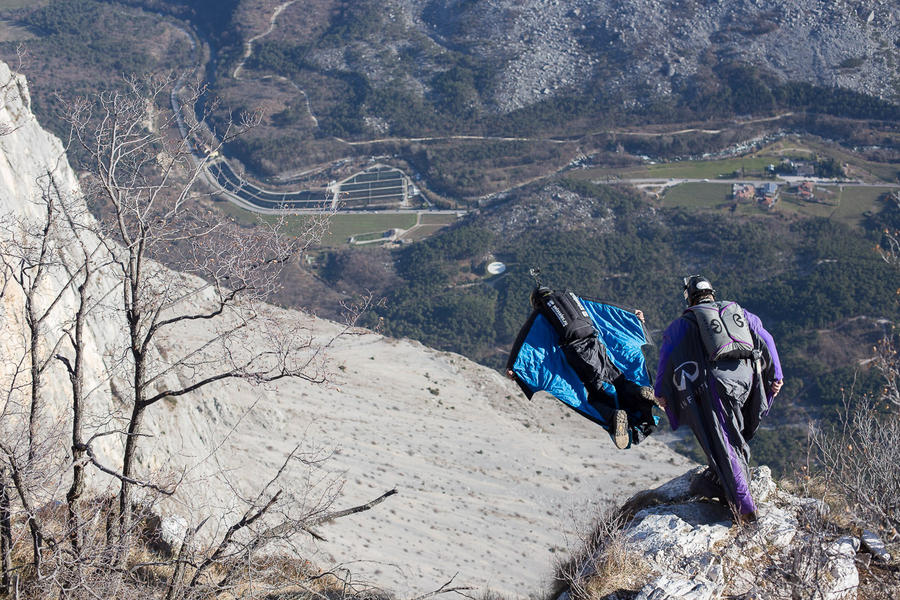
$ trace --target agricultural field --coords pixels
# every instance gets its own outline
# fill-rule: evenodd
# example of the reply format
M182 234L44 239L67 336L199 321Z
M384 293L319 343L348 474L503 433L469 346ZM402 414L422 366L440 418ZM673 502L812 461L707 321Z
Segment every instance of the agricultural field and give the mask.
M677 207L695 209L710 209L719 208L729 202L731 191L731 184L694 182L680 184L666 189L662 201L663 206L669 208Z
M419 226L417 226L417 213L339 213L330 216L328 230L321 241L320 247L335 247L347 245L351 237L357 242L373 241L382 238L384 234L394 229L411 230L409 235L403 235L404 239L420 240L425 238L442 228L456 221L458 217L456 213L419 214ZM278 217L270 215L257 215L227 202L215 202L215 208L240 225L249 227L261 222L274 222ZM289 234L301 232L309 219L322 217L302 215L290 215L285 217L285 231Z
M776 210L785 214L802 215L802 216L828 218L835 212L836 205L830 202L826 203L817 203L800 200L795 196L791 195L782 195L781 199L777 205Z
M455 222L459 217L459 213L420 213L419 224L421 226L428 226L449 225Z
M784 213L812 217L828 218L855 227L860 227L867 214L879 211L879 199L892 188L854 185L830 185L816 187L816 202L800 200L795 194L786 192L787 186L782 186L779 201L773 211ZM696 182L681 184L667 188L662 198L662 206L670 208L675 207L693 209L722 209L733 206L730 196L732 187L728 184ZM763 210L757 203L741 202L736 209L742 214L750 214Z
M572 172L569 176L578 179L587 179L602 182L608 178L615 179L732 179L735 173L740 173L739 178L764 178L766 167L771 164L777 165L784 159L811 161L826 158L833 158L841 164L846 165L848 178L872 183L879 182L897 182L900 171L895 163L868 160L862 156L832 144L806 136L790 136L772 143L753 153L738 157L715 160L691 160L642 164L623 167L597 167Z
M392 229L408 229L414 226L416 222L416 215L412 214L382 213L384 214L334 214L329 219L329 228L320 245L324 247L332 247L346 245L351 237L370 240L382 237L384 233ZM312 217L300 216L291 216L288 222L288 233L295 229L299 231L304 221Z
M750 156L740 158L706 161L688 161L651 165L647 166L648 177L699 179L697 178L731 178L735 172L744 172L746 177L751 173L763 173L766 166L772 162L772 158L765 156Z
M755 176L762 176L766 166L773 162L773 156L747 156L729 159L701 161L693 160L641 165L622 168L604 168L588 169L570 174L573 178L598 180L602 182L607 176L623 179L731 179L736 172L744 172L744 177Z
M789 158L800 159L812 159L817 156L830 157L849 167L849 176L871 182L880 181L897 183L900 171L895 163L868 160L858 154L849 151L837 145L802 136L790 136L764 147L758 154L772 156L773 159Z
M0 11L11 10L16 10L24 8L35 8L49 4L50 0L0 0Z
M885 192L885 188L877 188L853 186L845 186L838 189L839 203L832 215L833 219L844 222L852 226L860 226L867 213L877 212L880 208L878 200Z

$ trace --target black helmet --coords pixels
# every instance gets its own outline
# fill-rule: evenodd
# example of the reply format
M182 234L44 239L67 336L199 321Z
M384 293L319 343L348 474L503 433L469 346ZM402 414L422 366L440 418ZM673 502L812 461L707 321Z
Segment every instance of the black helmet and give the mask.
M541 301L541 299L552 294L551 288L544 286L536 286L530 295L530 300L532 307L537 308Z
M694 303L696 299L705 295L715 295L716 292L707 278L698 275L688 276L683 278L683 295L686 302L690 305Z

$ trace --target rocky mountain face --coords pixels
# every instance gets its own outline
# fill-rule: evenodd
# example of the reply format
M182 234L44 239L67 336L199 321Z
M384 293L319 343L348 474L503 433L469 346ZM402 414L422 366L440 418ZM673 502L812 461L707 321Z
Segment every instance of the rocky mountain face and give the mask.
M632 492L682 472L691 464L662 443L662 433L627 452L616 451L605 433L546 396L527 402L511 381L460 356L359 329L332 340L343 327L307 314L271 308L271 316L305 326L312 343L326 358L326 383L293 380L260 387L241 382L219 383L149 408L138 460L139 476L162 481L180 481L176 494L159 505L166 527L178 541L186 528L209 517L202 534L215 541L269 479L298 445L307 466L288 469L281 483L291 510L307 510L321 498L333 495L336 510L365 503L393 488L399 492L370 511L339 520L320 531L328 541L296 540L304 556L324 568L351 574L354 584L384 588L409 596L436 589L456 574L455 584L512 594L540 590L551 578L553 564L599 504L621 500ZM61 195L81 203L79 180L69 166L61 142L43 130L32 115L25 80L0 63L3 102L0 108L0 210L6 232L23 236L20 225L40 219L47 174L52 173ZM111 301L88 319L87 434L119 430L131 412L121 365L125 355L125 317L114 305L120 282L110 274L98 276L96 297ZM62 363L54 361L46 373L48 456L55 468L65 473L71 443L69 385ZM0 299L0 383L7 403L15 369L28 356L22 294L10 283ZM160 342L154 360L183 355L216 333L208 323L194 320ZM62 264L73 259L72 248L59 244L51 247L57 263L46 279L38 301L49 302L68 281ZM70 322L76 298L66 291L44 326L49 340L59 336ZM114 470L121 463L122 435L106 435L93 442L98 458ZM92 494L116 493L117 483L94 469L89 470ZM40 491L41 502L58 502L68 486L62 474ZM16 398L27 407L27 374L18 373ZM15 422L4 418L0 435L11 435ZM192 373L172 372L165 377L188 381ZM262 339L246 338L246 344L265 343ZM67 354L65 341L56 351Z
M838 86L892 100L898 94L900 10L895 3L881 0L871 2L807 0L784 4L745 0L714 1L638 0L489 0L477 3L464 0L390 0L385 8L390 27L382 28L397 34L379 32L377 40L356 40L345 46L368 73L390 72L398 55L418 37L427 36L437 48L458 50L492 66L493 73L485 108L506 113L568 90L602 89L638 103L705 86L710 71L722 65L741 64L756 67L782 80L800 81L827 87ZM427 52L417 63L420 73L410 73L410 79L423 90L429 62ZM331 50L317 55L323 66L335 67L338 54Z
M798 496L778 487L767 467L754 468L751 488L760 510L759 521L736 526L732 514L718 502L698 497L691 492L691 482L704 468L699 467L656 488L636 494L623 506L624 528L613 533L634 562L641 563L635 598L639 600L712 600L718 598L815 598L833 600L856 598L860 579L860 568L867 568L873 561L885 565L891 558L881 540L871 532L865 530L858 536L835 531L825 524L830 507L822 501ZM560 598L569 600L575 591L598 575L596 557L604 552L602 547L578 568L573 588L563 593ZM620 598L615 594L603 597Z

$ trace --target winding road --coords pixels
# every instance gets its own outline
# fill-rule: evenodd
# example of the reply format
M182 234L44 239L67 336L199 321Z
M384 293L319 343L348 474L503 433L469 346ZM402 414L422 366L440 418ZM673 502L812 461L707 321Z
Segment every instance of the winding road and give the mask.
M405 208L410 192L415 190L408 177L398 169L380 165L324 187L286 191L267 190L241 177L223 156L208 155L194 144L189 130L184 121L178 93L190 73L180 76L171 94L171 101L181 135L190 146L195 163L201 168L205 181L222 196L244 209L258 213L303 212L307 213L367 211L371 210L408 212L414 209ZM389 137L359 141L352 141L333 138L349 147L356 147L381 143L407 143L455 140L521 142L560 144L573 143L574 139L459 135L423 137ZM289 0L278 5L269 18L269 27L263 32L248 39L245 43L242 59L231 74L238 80L246 60L252 55L254 43L270 34L274 30L279 14L299 0ZM713 135L721 133L723 129L686 128L670 131L624 130L597 132L629 136L666 136L693 133ZM628 183L638 187L655 186L670 186L679 183L698 182L707 183L707 179L689 179L636 178L632 179L617 179L616 183ZM196 72L204 67L195 33L179 25L174 25L188 37L197 59ZM304 96L310 119L318 127L318 121L312 112L307 94L290 79L279 76L269 76L288 83ZM749 120L738 124L773 121L789 117L794 113L787 113ZM828 180L819 183L850 185L868 185L858 182L840 182ZM550 174L534 178L511 189L554 175ZM897 188L891 184L873 184L880 187ZM715 180L719 183L736 183L731 180ZM498 193L492 193L483 198L495 197ZM564 166L558 173L568 169Z

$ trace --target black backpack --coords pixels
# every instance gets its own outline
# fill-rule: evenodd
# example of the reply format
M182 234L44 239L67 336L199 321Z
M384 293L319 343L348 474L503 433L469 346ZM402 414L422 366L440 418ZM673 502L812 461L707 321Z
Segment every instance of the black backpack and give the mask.
M557 333L562 344L566 344L595 335L597 332L589 315L577 296L572 291L556 292L546 287L541 286L534 289L531 296L532 304L548 321Z

